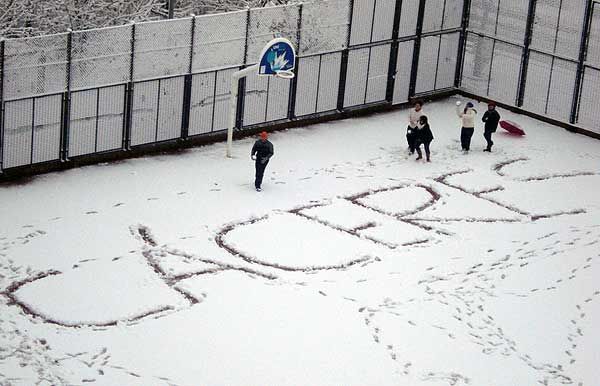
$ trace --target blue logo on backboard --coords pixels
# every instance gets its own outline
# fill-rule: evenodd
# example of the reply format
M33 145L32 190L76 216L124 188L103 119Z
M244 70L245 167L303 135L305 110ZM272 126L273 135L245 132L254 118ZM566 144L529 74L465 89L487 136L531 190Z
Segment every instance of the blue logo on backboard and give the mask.
M259 66L259 75L274 75L280 71L290 71L294 69L296 57L294 48L289 40L282 38L276 38L269 42L261 52Z

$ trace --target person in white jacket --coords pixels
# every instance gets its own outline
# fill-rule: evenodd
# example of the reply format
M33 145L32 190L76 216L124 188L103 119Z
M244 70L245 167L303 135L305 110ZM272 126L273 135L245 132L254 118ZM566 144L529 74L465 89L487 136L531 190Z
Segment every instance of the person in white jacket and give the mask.
M475 119L477 113L472 102L468 102L463 110L460 107L462 102L458 101L456 103L456 112L458 116L461 120L462 125L461 132L461 147L464 152L468 152L470 148L471 139L474 133Z
M414 102L414 108L410 110L409 115L409 124L407 128L407 132L406 136L410 154L414 154L416 145L416 141L417 137L416 133L417 125L421 116L424 114L422 109L423 103L420 99Z

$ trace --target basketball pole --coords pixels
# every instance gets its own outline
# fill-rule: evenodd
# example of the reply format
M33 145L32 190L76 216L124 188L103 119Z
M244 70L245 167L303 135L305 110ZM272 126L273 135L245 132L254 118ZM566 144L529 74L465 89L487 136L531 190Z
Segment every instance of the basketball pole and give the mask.
M232 153L233 132L236 125L239 89L239 80L253 73L258 75L275 76L282 78L291 79L296 75L292 72L295 66L296 54L294 48L289 40L282 38L276 38L268 42L262 50L260 54L258 63L235 72L231 77L231 88L230 101L229 122L227 128L227 135L226 158L233 158ZM290 54L287 59L288 53Z
M227 142L226 157L232 158L232 151L233 131L235 127L236 123L236 116L237 102L239 87L239 80L244 77L258 70L259 65L255 64L244 69L238 71L233 74L232 73L231 84L230 109L229 114L229 120L227 136Z

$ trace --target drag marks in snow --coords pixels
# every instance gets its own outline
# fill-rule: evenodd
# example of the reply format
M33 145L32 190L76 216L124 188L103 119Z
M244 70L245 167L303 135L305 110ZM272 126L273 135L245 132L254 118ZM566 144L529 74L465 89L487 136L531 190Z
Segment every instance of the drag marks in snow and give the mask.
M303 208L298 208L289 212L283 212L236 224L231 224L217 233L216 241L218 245L247 262L285 271L295 271L310 272L324 270L341 270L373 260L369 253L372 246L355 237L349 232L329 227L298 214ZM279 247L274 256L272 246L261 236L268 233L273 229L278 229L277 242ZM324 245L313 242L324 234L332 241L329 245ZM318 264L322 262L330 262L330 264ZM301 266L296 262L302 262Z
M100 327L115 326L119 323L126 323L138 321L152 315L156 315L185 306L185 300L180 297L178 293L165 286L154 274L150 268L140 264L139 259L126 259L115 262L95 262L82 267L64 272L52 271L39 274L22 281L14 283L8 288L6 294L11 300L10 305L17 305L26 314L48 323L66 327L76 327L87 326ZM53 293L52 298L43 300L42 293ZM144 296L148 293L154 293L152 297Z
M586 209L580 208L560 211L542 214L536 214L520 209L514 205L505 203L491 197L487 194L504 191L504 187L500 186L478 191L472 191L465 188L458 184L454 184L448 181L452 177L457 175L471 173L472 169L467 170L452 172L434 178L435 181L450 188L455 189L479 199L484 200L521 216L527 217L530 221L534 221L567 215L574 215L586 213ZM501 177L506 175L501 171L503 167L518 162L527 161L526 157L513 160L505 161L492 167ZM555 175L542 178L528 178L517 181L522 183L544 181L559 178L564 178L565 175ZM471 220L471 221L494 222L500 221L511 222L520 220L507 218L505 219L491 219L487 219ZM569 176L579 176L600 175L595 173L582 172L570 174ZM448 221L457 221L450 218Z
M226 225L216 233L215 242L220 248L250 264L279 270L309 273L324 270L345 270L354 266L363 266L381 259L369 252L373 246L388 249L415 246L428 243L435 239L430 234L446 235L450 233L423 224L423 221L514 222L523 220L516 218L420 218L416 216L441 203L442 194L433 187L421 184L402 184L374 189L324 202L317 202L264 216ZM145 244L142 253L148 265L168 287L185 299L189 306L201 301L177 286L178 281L201 275L214 274L226 270L237 270L269 280L276 278L273 274L256 269L224 263L166 247L160 247L147 226L132 227L131 233ZM29 315L34 315L50 323L66 326L92 325L99 326L110 326L120 322L132 322L176 309L172 304L148 309L133 315L113 320L66 323L37 311L14 295L23 287L63 272L49 271L36 274L28 271L26 279L16 280L2 293ZM453 177L470 173L471 169L448 172L433 179L436 183L500 207L521 216L528 216L530 221L562 215L583 213L583 210L543 215L533 215L486 197L489 192L503 190L499 186L473 192L447 180ZM270 255L269 248L261 250L260 235L274 227L278 229L290 229L284 244L297 244L288 255ZM167 256L176 257L184 263L204 264L204 266L192 271L176 274L167 271L162 264ZM323 232L329 233L334 248L326 253L322 253L323 246L310 243L310 234L314 233L317 240ZM30 239L43 235L45 231L34 231L11 242L3 241L3 251L16 242L27 243ZM493 167L499 176L504 176L503 167L527 159L522 158L502 162ZM465 274L464 283L473 277L486 282L486 278L474 270ZM83 263L94 264L94 259L81 259L73 268L81 268ZM489 271L507 269L499 261L496 266L489 267ZM434 282L442 278L431 276L422 282ZM297 235L302 235L308 242L297 242ZM336 251L341 246L347 246L346 250ZM329 259L331 264L318 264ZM521 261L519 266L526 266L527 262ZM551 254L560 254L559 249ZM249 239L248 232L254 233ZM295 261L303 261L301 266Z

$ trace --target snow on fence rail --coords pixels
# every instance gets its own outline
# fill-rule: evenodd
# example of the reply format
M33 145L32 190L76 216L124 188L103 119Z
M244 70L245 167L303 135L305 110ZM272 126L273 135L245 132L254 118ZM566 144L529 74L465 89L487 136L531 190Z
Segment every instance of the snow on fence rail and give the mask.
M555 3L536 0L332 0L128 25L30 38L3 40L0 47L0 93L2 112L0 123L0 172L44 162L58 162L105 152L125 152L137 146L204 135L226 129L231 73L255 62L264 44L274 37L285 37L295 44L299 55L296 79L291 81L251 76L241 82L236 128L296 120L379 104L393 105L407 102L411 97L457 88L573 124L579 124L600 133L600 115L594 107L600 95L600 5L583 0Z

